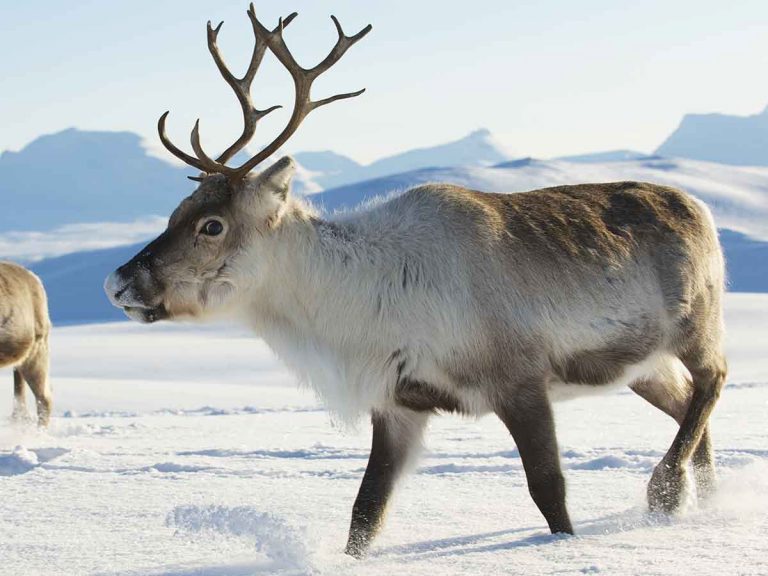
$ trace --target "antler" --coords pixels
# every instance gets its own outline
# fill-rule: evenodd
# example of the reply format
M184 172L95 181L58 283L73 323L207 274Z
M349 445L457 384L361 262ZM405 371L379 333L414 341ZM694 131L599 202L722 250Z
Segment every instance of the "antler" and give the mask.
M250 64L243 78L238 79L229 71L220 54L216 42L218 33L224 23L222 22L213 30L209 20L207 27L208 48L221 74L233 90L242 108L244 120L244 128L240 137L215 160L223 164L247 144L254 135L257 123L260 119L281 106L276 105L262 111L255 108L252 102L250 92L252 82L257 72L267 48L266 44L256 35ZM294 12L285 18L283 25L287 26L298 14Z
M197 122L192 135L192 143L198 158L190 156L175 146L166 135L165 124L169 111L165 112L158 121L158 130L161 141L170 152L186 163L195 167L206 173L217 172L217 165L223 164L246 145L254 135L258 121L272 111L282 106L276 105L262 111L255 108L252 102L250 92L251 85L260 65L267 48L266 44L257 36L255 36L254 48L248 68L243 78L236 78L223 61L217 43L218 34L223 24L221 21L215 29L208 20L207 27L207 42L208 48L218 69L225 80L233 90L242 108L244 123L243 131L240 137L231 145L213 162L203 151L202 155L195 147L195 140L199 140L195 132L199 130ZM283 25L286 26L298 15L294 12L285 18Z
M221 74L234 91L243 110L244 126L241 136L215 160L206 154L200 143L198 119L191 133L191 145L197 157L192 157L179 149L166 137L165 122L168 112L163 113L158 123L158 131L162 142L169 151L185 162L207 173L219 173L227 175L232 182L241 179L257 165L279 149L296 130L306 116L314 109L338 100L355 97L363 93L364 89L354 92L339 94L316 101L310 99L311 86L314 80L336 63L350 47L365 36L373 28L370 24L353 36L346 36L336 17L331 16L338 33L337 42L327 56L313 68L305 69L298 64L283 40L283 29L296 17L296 13L280 19L277 27L271 31L263 26L256 17L252 2L248 11L256 40L250 64L245 76L239 80L232 74L223 62L216 43L217 36L222 24L213 29L208 22L208 47ZM258 120L281 106L274 106L262 111L253 106L250 94L250 87L267 47L271 50L292 76L295 87L295 98L293 111L288 123L281 133L267 146L238 168L229 167L224 164L253 137Z

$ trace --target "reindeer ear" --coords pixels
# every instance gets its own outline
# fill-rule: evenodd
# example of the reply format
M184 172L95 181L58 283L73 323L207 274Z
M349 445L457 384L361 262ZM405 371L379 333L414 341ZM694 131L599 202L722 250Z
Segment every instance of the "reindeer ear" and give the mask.
M251 214L259 220L266 221L267 226L271 228L278 224L286 207L292 177L295 171L295 162L289 157L283 157L260 173L244 179L235 198L238 208Z
M290 184L295 171L296 165L294 161L291 157L285 156L266 169L260 174L259 179L262 185L269 187L277 198L282 201L285 201L290 189Z

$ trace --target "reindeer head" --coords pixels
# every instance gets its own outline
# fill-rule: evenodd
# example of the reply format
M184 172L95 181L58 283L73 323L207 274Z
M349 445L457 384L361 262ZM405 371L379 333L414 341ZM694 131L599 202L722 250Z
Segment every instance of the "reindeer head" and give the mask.
M200 183L196 191L182 202L170 217L167 229L127 263L116 270L105 280L105 291L114 305L123 309L130 318L144 322L181 317L201 317L221 310L262 276L259 259L279 224L287 202L294 163L290 158L283 158L262 172L254 174L253 169L279 149L289 138L312 110L335 101L360 95L364 90L341 94L314 101L310 97L311 86L315 79L337 62L349 48L371 30L370 24L354 36L346 36L336 18L331 16L338 33L338 40L328 55L316 66L306 69L299 65L285 44L282 30L298 15L294 13L279 21L277 28L270 31L259 22L252 3L248 12L255 36L255 44L248 70L242 78L235 77L223 62L216 43L222 24L213 29L208 21L207 32L208 48L221 74L233 90L242 108L244 127L241 136L214 160L201 148L198 121L190 135L195 157L183 152L168 139L165 132L166 111L159 119L158 128L161 141L171 153L202 172L201 176L192 178ZM259 110L252 105L250 87L267 48L272 52L291 75L295 89L294 108L287 125L271 143L239 167L230 167L225 164L252 139L259 119L280 106Z

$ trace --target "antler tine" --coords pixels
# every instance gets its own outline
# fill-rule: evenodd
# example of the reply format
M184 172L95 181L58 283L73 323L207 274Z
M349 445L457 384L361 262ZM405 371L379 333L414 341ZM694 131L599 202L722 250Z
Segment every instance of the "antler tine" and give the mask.
M280 18L278 25L273 31L276 32L287 26L298 16L298 12L293 12L284 18ZM258 45L261 52L261 57L262 57L267 47L266 43L263 42L258 34L254 33L256 40L256 44L254 48L254 56L256 52L256 45ZM248 71L243 79L248 79L249 85L256 73L258 68L258 66L254 68L249 67ZM248 13L250 18L250 16L252 10L255 18L255 11L251 2Z
M372 28L370 24L353 36L346 36L340 24L335 16L331 16L338 33L337 42L326 57L318 64L312 68L306 69L299 65L286 45L282 33L285 24L281 18L276 30L270 31L258 21L252 3L248 12L255 34L260 37L291 75L295 86L295 94L294 109L287 125L276 139L240 167L234 170L233 179L244 177L253 168L280 148L296 130L303 120L312 110L335 101L359 96L364 90L336 95L313 102L310 97L311 86L315 79L337 62L351 46L368 34Z
M256 16L253 4L252 2L247 13L251 22L254 34L262 40L266 46L268 46L282 64L293 74L292 69L297 68L301 69L285 44L282 35L283 30L287 23L280 17L277 27L271 31L262 25ZM295 17L293 12L291 15L291 21Z
M206 173L206 168L200 160L185 153L174 145L167 136L165 128L165 124L169 111L167 111L159 118L157 127L160 139L166 149L179 159L192 166Z
M346 93L339 94L316 101L311 102L312 109L315 109L321 106L329 104L338 100L346 99L356 97L364 93L367 90L364 88L354 92Z
M311 101L310 94L313 81L339 60L350 47L370 32L373 26L369 25L353 36L346 36L336 16L331 16L338 34L338 39L328 55L313 68L305 69L298 64L283 40L283 29L297 16L295 12L280 20L276 28L272 30L266 28L257 20L254 7L251 2L248 12L255 36L255 43L248 69L242 78L235 77L225 63L219 51L217 39L223 23L219 23L215 28L208 21L207 28L207 41L209 50L220 73L233 90L241 106L244 120L242 135L215 160L204 151L200 142L199 119L195 124L190 137L192 147L197 157L192 157L175 146L168 138L165 132L165 121L169 112L164 113L158 121L158 130L162 143L176 157L206 173L218 173L226 175L233 182L244 177L253 168L280 148L296 130L307 115L316 108L340 100L359 96L364 90L340 94L315 101ZM238 168L229 167L224 164L253 137L259 119L281 106L273 106L265 110L258 110L253 106L250 91L251 84L268 47L291 75L295 86L295 97L293 110L287 125L271 143Z
M208 173L221 173L229 175L231 173L232 169L214 160L207 155L201 146L199 132L199 119L197 119L191 132L190 139L192 147L200 163L205 167L204 171Z
M333 15L330 16L333 21L337 30L338 38L335 45L324 60L308 71L315 78L327 70L341 58L350 47L360 40L372 30L372 25L368 25L353 36L346 36L337 18Z
M251 85L261 63L267 47L257 34L255 36L254 47L248 69L242 78L235 77L226 65L220 53L217 43L217 36L224 22L213 28L209 20L207 27L207 38L208 48L220 73L226 82L230 85L242 108L244 126L240 137L216 158L216 163L223 165L252 139L255 133L257 124L260 119L281 106L273 106L265 110L259 110L254 107L250 93ZM283 26L287 25L298 15L294 12L285 19Z

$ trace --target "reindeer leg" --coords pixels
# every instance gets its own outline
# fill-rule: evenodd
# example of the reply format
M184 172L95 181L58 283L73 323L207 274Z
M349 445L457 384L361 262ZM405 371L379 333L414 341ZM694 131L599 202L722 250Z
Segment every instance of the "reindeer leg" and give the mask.
M35 397L37 410L38 422L38 426L43 428L48 426L52 404L51 395L48 379L49 364L47 343L44 342L39 345L37 352L21 366L21 374L28 383Z
M648 500L651 510L673 511L681 505L686 490L685 467L695 452L694 463L696 479L700 487L705 493L713 488L714 480L714 469L712 465L712 454L708 431L708 419L717 400L725 380L726 364L721 354L705 354L697 351L686 354L681 359L691 373L693 380L693 387L691 398L677 434L667 453L654 471L648 486Z
M536 387L515 394L510 402L497 408L496 413L508 428L518 448L526 475L529 491L534 501L545 518L552 533L564 533L573 534L573 530L566 507L566 498L565 482L561 471L553 416L543 380Z
M12 419L16 421L23 421L28 419L29 415L26 404L25 383L21 373L18 368L13 369L14 383L14 403L12 415Z
M368 465L353 508L351 524L348 541L345 552L356 558L362 558L383 522L386 506L396 481L410 458L420 445L420 437L428 418L429 412L415 412L408 410L403 410L396 413L372 413L373 430L372 445Z
M643 380L633 383L630 388L651 404L674 419L679 425L683 423L693 391L693 384L689 381L675 378L671 375L665 379L657 377L651 380ZM698 499L706 499L714 491L716 480L709 425L706 425L692 457L694 475L696 482Z

